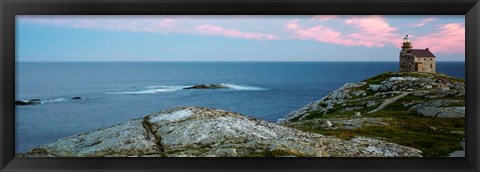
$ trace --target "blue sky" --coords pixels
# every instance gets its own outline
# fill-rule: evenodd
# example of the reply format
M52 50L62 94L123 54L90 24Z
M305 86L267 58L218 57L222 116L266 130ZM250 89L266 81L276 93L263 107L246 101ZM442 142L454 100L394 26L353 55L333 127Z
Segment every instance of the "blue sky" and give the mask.
M326 15L322 16L17 16L17 61L24 61L397 61L402 40L406 34L410 35L414 47L419 49L428 48L436 55L438 61L464 61L465 47L465 29L464 16L345 16Z

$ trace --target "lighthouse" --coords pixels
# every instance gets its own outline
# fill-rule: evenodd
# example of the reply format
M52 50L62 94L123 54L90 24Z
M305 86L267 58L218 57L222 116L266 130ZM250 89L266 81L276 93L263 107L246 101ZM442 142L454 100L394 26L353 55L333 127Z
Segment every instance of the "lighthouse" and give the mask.
M436 71L436 58L434 54L428 49L430 48L420 49L413 49L413 44L410 39L408 35L407 35L403 38L403 42L401 47L399 65L400 72L420 72L435 73Z

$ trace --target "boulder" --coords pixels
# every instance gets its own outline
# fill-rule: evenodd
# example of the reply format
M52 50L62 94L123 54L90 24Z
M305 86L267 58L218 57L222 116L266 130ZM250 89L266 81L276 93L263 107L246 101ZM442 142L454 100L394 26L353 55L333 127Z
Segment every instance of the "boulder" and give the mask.
M461 141L460 142L461 147L462 145L462 150L457 150L453 152L450 153L448 157L465 157L465 141L463 140Z
M461 134L461 135L465 134L464 131L451 131L450 134Z
M441 118L454 118L465 117L465 107L422 107L417 110L417 113L421 115L426 116Z
M420 157L422 152L416 149L376 139L361 137L357 137L350 140L344 140L329 136L325 136L314 133L309 133L245 116L235 113L221 110L196 107L177 107L146 116L142 118L128 121L112 126L60 139L48 144L34 148L20 155L24 157L123 157L127 156L140 157L158 156L163 157L256 157L271 156L322 157Z
M377 92L381 87L381 85L371 84L369 85L369 89L375 92Z
M369 100L366 102L366 107L372 107L376 105L377 103L375 101Z
M324 128L329 128L333 126L333 124L328 120L326 121L319 127Z
M419 103L411 107L410 110L416 110L423 107L441 107L448 106L452 104L462 103L464 102L463 100L447 99L436 99L438 100L433 100L422 103Z
M351 92L352 95L355 96L360 96L365 94L366 95L365 91L363 90L359 90Z

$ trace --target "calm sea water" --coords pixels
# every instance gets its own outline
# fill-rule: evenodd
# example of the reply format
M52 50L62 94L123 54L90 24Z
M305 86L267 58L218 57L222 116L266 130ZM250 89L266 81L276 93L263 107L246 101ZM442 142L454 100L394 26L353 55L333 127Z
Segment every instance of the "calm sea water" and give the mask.
M17 64L16 85L16 100L24 100L39 98L45 101L40 105L24 106L16 106L16 152L22 152L32 147L47 143L60 138L112 125L130 119L139 118L166 108L177 106L200 106L223 109L274 122L278 119L312 101L320 99L329 92L338 88L347 82L356 82L386 71L398 71L398 62L21 62ZM453 76L464 78L464 62L437 62L437 71ZM183 87L198 84L217 84L219 83L228 84L234 88L226 90L182 90ZM75 96L81 96L83 100L68 100Z

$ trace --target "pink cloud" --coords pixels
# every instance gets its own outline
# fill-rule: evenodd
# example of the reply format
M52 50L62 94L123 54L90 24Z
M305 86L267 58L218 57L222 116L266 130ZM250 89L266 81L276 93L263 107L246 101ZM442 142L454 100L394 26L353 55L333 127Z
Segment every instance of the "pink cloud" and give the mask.
M286 27L287 29L296 30L300 28L299 23L298 25L299 20L297 19L295 20L294 20L286 24Z
M357 33L353 33L346 36L346 37L360 43L357 44L369 47L383 47L386 45L399 45L401 42L402 35L396 33L397 28L391 26L383 17L379 16L370 16L366 17L353 17L344 21L346 24L358 29Z
M425 25L436 20L436 18L432 17L424 19L423 19L419 22L415 24L411 25L411 27L420 27Z
M234 29L228 29L218 26L204 24L206 25L200 25L195 27L194 31L199 34L230 37L235 38L251 39L256 40L278 40L281 38L280 37L270 34L259 33L253 32L244 32Z
M326 21L338 18L338 16L336 15L316 15L314 16L310 19L315 20L322 21Z
M425 35L412 38L412 42L414 47L419 48L430 48L434 53L438 52L439 53L449 54L458 53L465 53L465 28L463 24L457 23L451 23L440 26L437 32L432 33Z
M344 38L344 37L341 33L330 28L325 26L319 25L314 27L306 28L301 28L298 23L298 20L295 20L288 23L287 23L286 27L291 30L292 30L296 31L293 37L300 39L307 40L313 40L326 43L331 43L336 44L347 45L352 46L356 43L352 41Z
M144 32L160 32L164 33L172 31L178 28L174 19L146 20L140 20L136 21L128 20L122 21L113 19L109 20L89 20L80 18L78 19L65 19L61 18L43 19L39 19L35 18L33 19L26 19L29 21L40 24L45 25L50 25L62 27L75 28L79 29L100 30L117 30L121 31Z
M176 20L170 19L165 19L158 22L155 22L151 25L144 27L145 31L150 32L158 32L162 33L175 32L182 32L183 30L183 28L182 30L178 24L177 26Z
M67 25L68 23L67 21L60 19L49 19L33 18L25 18L24 20L33 22L34 23L45 25L49 25L60 26Z
M297 19L286 24L287 29L294 31L294 38L315 40L321 42L351 46L381 47L388 45L396 45L401 43L401 35L396 33L397 28L391 27L381 16L369 16L367 17L353 17L345 20L345 24L356 29L356 31L352 33L343 33L332 28L323 25L319 25L308 28L303 28L299 25L299 21Z
M277 35L254 32L245 32L235 29L229 29L214 25L203 24L195 26L183 26L173 19L158 19L122 20L117 20L116 18L92 20L78 19L49 18L51 19L32 18L34 19L26 19L39 24L81 29L100 30L105 30L109 31L113 30L122 31L138 32L161 33L174 33L193 34L202 35L221 36L225 37L258 40L277 40L282 39Z

